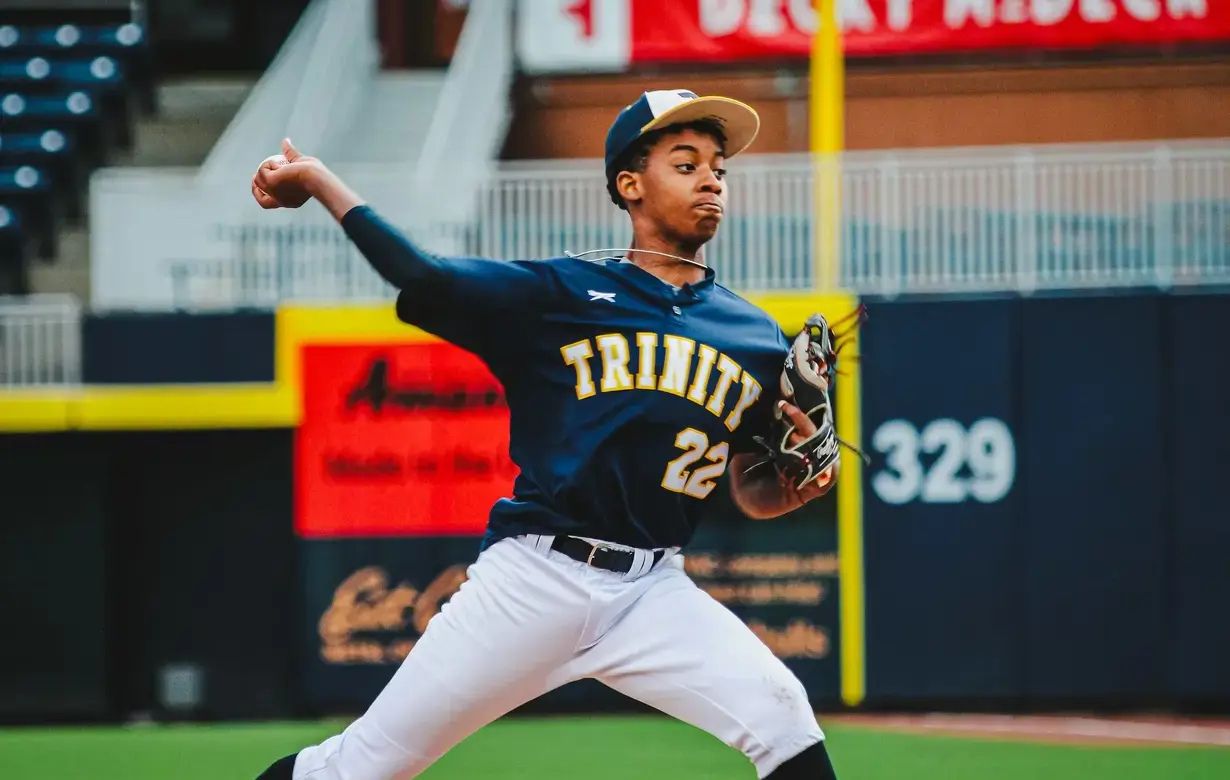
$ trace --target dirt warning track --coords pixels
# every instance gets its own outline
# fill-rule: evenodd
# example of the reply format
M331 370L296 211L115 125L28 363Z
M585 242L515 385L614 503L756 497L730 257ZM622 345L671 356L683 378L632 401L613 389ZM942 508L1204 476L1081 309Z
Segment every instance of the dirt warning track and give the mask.
M934 713L917 715L862 714L821 716L821 722L915 733L927 733L966 737L984 737L990 739L1013 739L1054 743L1230 746L1230 720L1207 720L1143 717L1047 716L976 715Z

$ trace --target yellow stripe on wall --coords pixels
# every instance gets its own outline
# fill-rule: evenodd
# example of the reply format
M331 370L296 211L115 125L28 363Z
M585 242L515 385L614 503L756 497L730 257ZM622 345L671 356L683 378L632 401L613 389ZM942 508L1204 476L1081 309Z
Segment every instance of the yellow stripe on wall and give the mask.
M246 384L235 383L210 385L129 386L96 386L85 389L75 403L70 403L69 420L71 429L100 431L109 430L170 430L280 428L294 427L298 422L293 412L292 396L285 387L272 383Z
M70 410L77 399L76 393L59 389L47 390L22 389L0 392L0 432L24 433L31 432L61 431L70 429Z
M299 367L301 347L306 344L345 343L401 343L433 339L430 335L397 321L392 303L335 308L297 306L281 308L275 315L275 379L268 383L137 385L107 385L0 392L0 432L58 432L74 430L174 430L272 428L296 428L302 416L301 377Z

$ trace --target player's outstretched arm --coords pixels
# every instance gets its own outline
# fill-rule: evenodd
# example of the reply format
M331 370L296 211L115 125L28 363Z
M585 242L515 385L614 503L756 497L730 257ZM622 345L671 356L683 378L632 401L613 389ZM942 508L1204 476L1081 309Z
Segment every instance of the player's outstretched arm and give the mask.
M776 518L827 494L836 483L840 468L840 461L836 462L819 478L800 489L783 480L776 469L769 463L757 466L765 458L757 454L740 454L732 457L730 467L730 488L733 501L746 516L755 520ZM817 431L813 421L797 407L782 401L784 413L796 424L796 433L791 437L801 441Z
M379 218L360 196L317 158L306 155L296 149L288 138L282 142L282 154L269 157L260 164L252 182L253 196L264 209L298 208L313 199L320 203L346 231L349 237L382 278L398 289L430 286L448 273L442 259L417 247L402 234Z
M302 154L288 139L283 141L281 154L263 160L252 180L253 197L264 209L298 208L313 199L319 202L341 226L350 240L384 280L399 290L396 308L398 318L484 357L498 356L507 346L525 342L525 330L539 320L525 314L537 314L551 307L557 288L542 263L459 257L440 257L422 249L384 219L318 159Z

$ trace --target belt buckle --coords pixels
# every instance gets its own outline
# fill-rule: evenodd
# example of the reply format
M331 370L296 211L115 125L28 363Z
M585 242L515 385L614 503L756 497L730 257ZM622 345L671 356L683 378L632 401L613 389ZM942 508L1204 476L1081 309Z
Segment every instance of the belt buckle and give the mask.
M608 544L601 543L591 544L591 550L586 560L587 565L593 566L593 557L600 551L608 551L616 549Z

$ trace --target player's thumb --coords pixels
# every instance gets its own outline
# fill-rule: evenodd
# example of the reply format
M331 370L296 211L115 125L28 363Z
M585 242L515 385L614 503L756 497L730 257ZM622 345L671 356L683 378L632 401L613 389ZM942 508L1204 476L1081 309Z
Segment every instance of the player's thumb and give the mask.
M283 154L289 162L294 162L299 159L302 155L293 144L289 138L284 138L282 142L282 148Z

